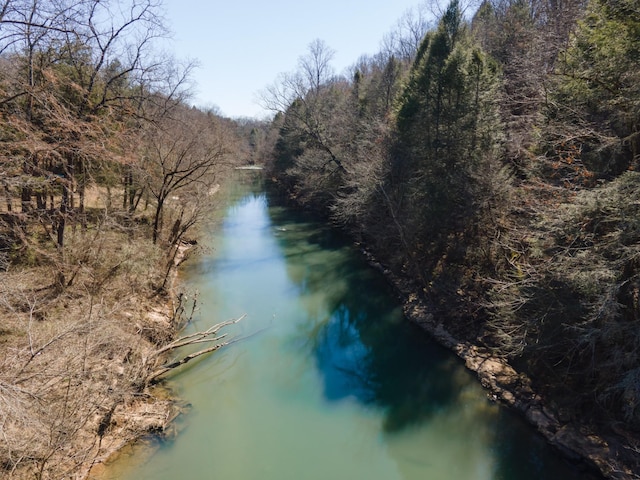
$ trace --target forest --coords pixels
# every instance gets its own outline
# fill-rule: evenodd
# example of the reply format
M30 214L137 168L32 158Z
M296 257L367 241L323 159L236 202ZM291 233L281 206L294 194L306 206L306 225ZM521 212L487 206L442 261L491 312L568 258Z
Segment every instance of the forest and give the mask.
M216 324L198 337L179 338L180 329L193 313L194 299L175 293L172 287L177 265L198 248L195 231L209 213L217 191L246 148L240 123L189 106L190 76L193 66L162 51L161 42L168 34L160 3L155 0L29 0L2 0L0 10L0 478L84 478L92 468L128 442L147 433L167 431L176 412L175 402L165 393L150 388L171 366L163 365L167 353L196 340L217 349Z
M410 10L383 39L379 53L358 58L346 74L337 74L332 67L333 50L322 40L313 41L295 67L264 90L261 102L274 114L270 121L233 120L190 106L190 73L195 65L173 58L157 47L168 33L158 0L0 0L0 462L0 476L43 479L82 476L124 444L144 433L168 431L176 405L151 387L163 373L163 354L188 342L178 336L196 301L171 291L175 271L187 252L197 252L197 232L217 200L216 193L238 163L263 164L268 180L299 208L308 209L349 234L357 244L422 300L447 332L482 348L527 375L550 415L607 441L613 454L599 468L609 478L640 478L640 468L640 118L640 6L636 0L486 0L476 6L456 0L434 15L434 1ZM217 348L219 324L195 338Z
M336 75L331 67L332 49L321 40L313 41L293 72L285 73L263 92L263 104L275 112L269 177L295 204L316 212L352 235L385 269L407 281L448 333L486 349L528 376L549 411L563 422L577 422L586 434L604 435L616 457L628 459L630 468L611 464L600 468L610 478L638 478L640 443L640 256L640 5L634 0L486 0L476 9L455 0L431 23L423 10L410 11L385 38L378 54L360 57L346 75Z

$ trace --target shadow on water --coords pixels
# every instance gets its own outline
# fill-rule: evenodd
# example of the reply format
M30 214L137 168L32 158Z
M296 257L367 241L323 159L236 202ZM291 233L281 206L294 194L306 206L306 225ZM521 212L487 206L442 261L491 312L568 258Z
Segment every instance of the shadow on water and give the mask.
M287 262L288 275L303 295L310 297L321 292L327 303L327 313L319 319L310 305L309 317L316 320L301 327L295 342L301 348L306 348L313 357L323 384L323 393L327 403L354 399L363 405L383 411L383 435L395 435L423 425L452 410L461 409L470 402L466 395L470 387L477 387L477 380L455 355L436 344L421 330L404 319L401 308L387 282L355 253L346 238L299 213L272 207L270 213L280 247ZM567 464L556 455L541 437L512 412L489 403L488 399L478 401L477 394L471 402L484 416L482 429L486 432L495 459L494 480L565 479L587 478L585 473Z
M324 393L326 400L335 402L352 397L364 404L385 410L384 429L390 433L414 426L456 403L456 399L463 388L459 381L472 382L471 377L462 379L456 373L461 367L459 360L428 338L424 332L404 319L400 307L388 285L376 272L368 268L338 233L313 223L287 211L271 209L273 224L285 226L287 235L279 237L279 243L287 260L291 279L298 284L302 294L312 295L321 289L326 300L329 316L314 324L310 330L300 332L301 340L311 350L324 383ZM295 262L304 262L305 268L295 268ZM327 252L338 253L328 257ZM313 252L323 252L315 257Z
M276 205L253 176L248 184L225 187L227 214L218 213L214 221L221 224L202 248L211 252L185 264L185 281L199 290L201 311L188 328L198 329L239 313L247 313L248 320L233 326L229 333L246 339L178 372L171 381L177 393L189 401L193 409L184 417L178 441L160 441L157 456L119 476L117 467L110 479L147 480L218 478L253 480L304 478L308 480L366 478L378 480L535 480L571 480L587 477L564 464L526 424L510 412L488 401L478 382L457 357L432 341L423 331L407 322L391 288L378 272L368 267L346 238L306 216Z

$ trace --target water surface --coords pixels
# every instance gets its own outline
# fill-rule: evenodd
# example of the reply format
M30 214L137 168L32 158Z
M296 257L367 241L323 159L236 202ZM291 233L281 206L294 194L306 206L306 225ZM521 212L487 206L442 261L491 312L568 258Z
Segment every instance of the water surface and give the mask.
M242 480L322 480L333 479L402 480L517 480L581 478L549 449L544 441L512 414L487 400L486 393L456 357L438 346L402 317L400 306L379 273L369 268L349 243L320 224L270 203L266 193L239 193L221 224L211 235L212 251L185 269L185 282L199 293L200 310L191 329L204 329L216 322L246 314L246 319L228 329L240 341L219 351L172 377L170 383L192 407L180 421L180 433L175 440L163 442L154 455L136 463L126 458L110 468L110 478L129 480L221 479Z

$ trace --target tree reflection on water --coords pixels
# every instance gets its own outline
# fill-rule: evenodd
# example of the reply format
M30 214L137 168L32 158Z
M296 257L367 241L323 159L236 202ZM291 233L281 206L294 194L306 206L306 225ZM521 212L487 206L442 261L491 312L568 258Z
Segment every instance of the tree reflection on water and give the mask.
M297 285L301 297L307 297L307 322L299 326L297 344L314 356L316 367L321 378L324 397L327 402L354 400L367 407L379 409L383 415L383 435L396 435L448 415L457 420L473 414L474 429L467 435L484 436L495 456L494 479L587 478L576 469L565 467L541 438L512 413L489 402L480 389L476 379L455 355L436 344L419 328L406 320L392 290L380 274L367 266L344 237L330 229L283 209L270 208L272 223L279 226L276 237L286 259L289 278ZM322 309L312 300L317 296L323 299Z

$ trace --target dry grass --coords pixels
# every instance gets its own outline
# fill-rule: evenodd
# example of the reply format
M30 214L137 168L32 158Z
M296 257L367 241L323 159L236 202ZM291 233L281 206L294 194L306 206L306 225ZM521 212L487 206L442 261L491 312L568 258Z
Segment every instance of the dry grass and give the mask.
M163 430L169 421L172 405L170 401L156 398L148 387L147 377L156 368L154 352L175 333L178 325L168 312L172 311L168 298L154 295L154 287L163 277L161 252L129 227L125 228L107 217L86 228L69 229L63 258L46 241L24 246L36 252L39 261L28 267L13 266L0 274L0 477L41 479L82 478L93 463L101 461L115 449L146 432ZM62 270L67 285L62 290L55 280Z

